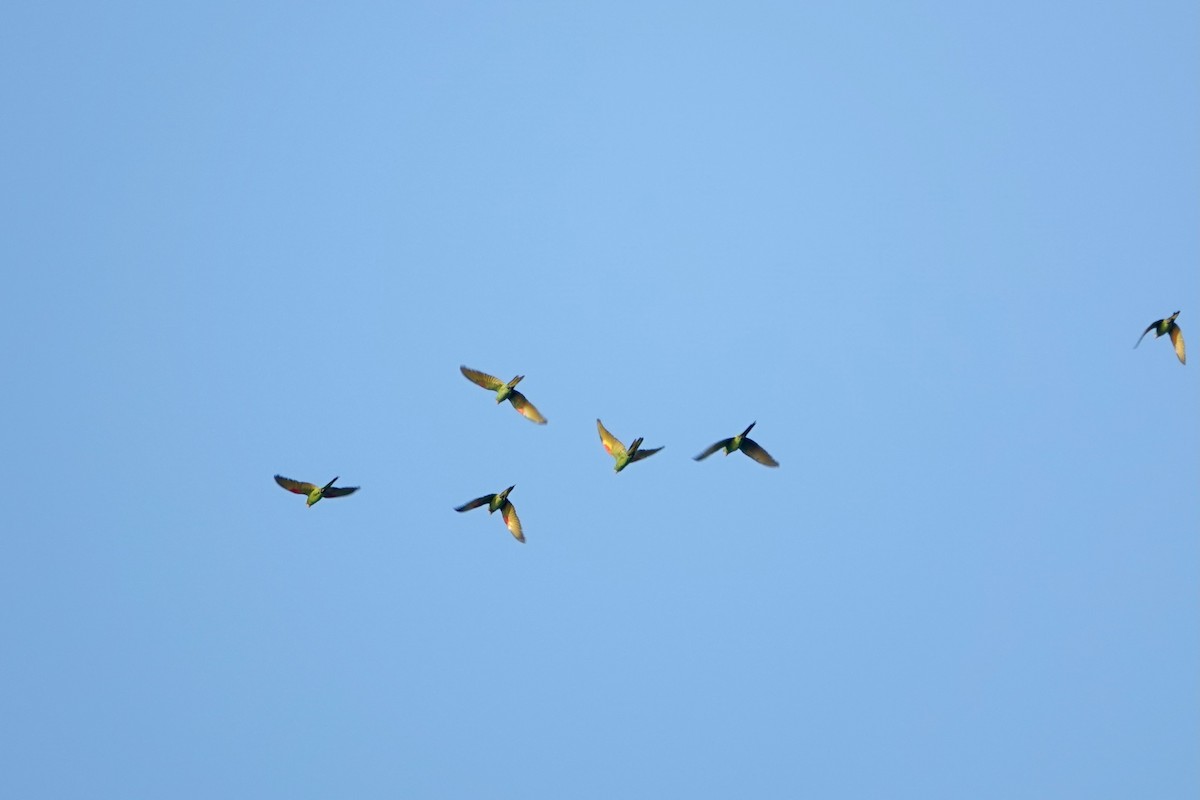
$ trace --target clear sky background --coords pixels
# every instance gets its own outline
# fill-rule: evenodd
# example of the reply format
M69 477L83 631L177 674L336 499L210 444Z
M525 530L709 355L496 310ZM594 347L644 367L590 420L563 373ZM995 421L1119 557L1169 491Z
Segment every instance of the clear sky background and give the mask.
M5 496L0 584L0 795L13 798L614 797L1193 798L1200 794L1200 364L1180 367L1165 338L1132 346L1147 323L1174 312L1200 361L1200 7L1193 3L11 3L0 12L0 164ZM536 427L465 380L459 364L512 378L550 420ZM737 454L696 463L690 457L757 420L753 436L783 464L771 471ZM511 484L529 543L516 544L497 516L452 507ZM594 429L597 416L620 438L666 449L615 476ZM272 474L363 487L354 497L306 505L273 484Z

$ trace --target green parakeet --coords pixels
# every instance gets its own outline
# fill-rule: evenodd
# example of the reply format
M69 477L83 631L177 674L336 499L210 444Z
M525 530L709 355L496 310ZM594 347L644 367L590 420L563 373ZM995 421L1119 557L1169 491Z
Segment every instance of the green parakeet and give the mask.
M323 498L335 498L345 496L356 492L360 487L334 487L333 484L339 479L336 477L324 486L320 487L310 483L296 481L276 474L274 478L278 485L290 492L307 496L307 506L311 507Z
M754 441L748 438L747 435L756 423L752 422L742 433L736 436L716 442L693 459L699 461L723 449L726 455L739 450L752 459L759 463L769 467L779 467L778 462L773 458L759 445Z
M1147 327L1135 345L1135 349L1147 333L1154 331L1156 339L1168 333L1180 363L1186 365L1186 357L1184 340L1180 329L1174 321L1181 312L1177 311L1168 318L1158 320Z
M516 485L509 487L499 494L491 494L479 497L461 506L454 508L458 512L465 512L486 505L488 506L489 514L499 510L508 529L517 541L524 543L525 539L520 521L513 505L507 499L509 494Z
M496 402L499 403L507 399L518 412L528 419L538 424L546 424L547 420L526 398L523 394L513 388L525 377L518 375L506 384L494 376L460 365L460 370L467 379L480 386L496 392Z
M614 470L619 473L629 464L646 458L660 451L662 447L647 449L639 449L644 439L640 437L634 440L628 449L605 428L601 421L597 419L597 426L600 438L605 449L615 460Z

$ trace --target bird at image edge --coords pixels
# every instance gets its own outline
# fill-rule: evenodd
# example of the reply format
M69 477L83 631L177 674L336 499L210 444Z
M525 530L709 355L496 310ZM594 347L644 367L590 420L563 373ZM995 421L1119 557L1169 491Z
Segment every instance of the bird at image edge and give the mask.
M1177 357L1181 364L1186 364L1185 344L1182 333L1175 321L1181 311L1177 311L1169 317L1158 320L1150 324L1145 330L1135 345L1135 350L1146 334L1154 330L1156 339L1168 333L1174 347Z

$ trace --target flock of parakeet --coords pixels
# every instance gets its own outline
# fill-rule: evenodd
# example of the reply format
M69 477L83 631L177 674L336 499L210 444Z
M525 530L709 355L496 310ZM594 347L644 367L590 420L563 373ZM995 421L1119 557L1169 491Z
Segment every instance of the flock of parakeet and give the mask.
M493 376L461 365L459 369L468 380L495 393L496 404L508 400L521 415L537 424L546 424L547 420L523 394L514 388L525 376L519 375L506 383ZM762 447L747 436L756 424L752 422L742 433L716 442L694 457L697 462L719 451L729 454L739 451L758 463L770 467L779 467L778 462ZM628 448L604 427L598 418L595 423L604 449L615 460L614 471L618 473L631 464L649 457L664 448L660 447L642 449L643 437L637 437ZM454 509L458 512L464 512L487 505L489 514L499 511L506 526L516 540L523 543L525 539L521 523L513 505L507 498L516 485L495 494L482 495ZM275 480L283 489L306 496L309 507L324 498L336 498L354 493L360 487L334 487L337 477L323 486L297 481L276 474ZM1154 331L1155 339L1168 334L1180 364L1186 364L1185 346L1181 331L1175 321L1181 312L1177 311L1170 316L1151 323L1135 344L1136 349L1146 334Z

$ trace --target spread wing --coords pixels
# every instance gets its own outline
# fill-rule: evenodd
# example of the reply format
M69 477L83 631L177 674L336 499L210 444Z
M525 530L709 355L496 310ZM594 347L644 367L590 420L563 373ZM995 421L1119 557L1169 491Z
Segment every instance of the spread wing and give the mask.
M657 447L659 448L644 449L640 449L630 458L630 463L633 463L649 457L663 449L663 447Z
M349 495L357 491L361 487L332 487L332 486L325 489L323 493L323 498L335 498Z
M495 377L485 373L462 366L460 366L460 370L465 377L474 383L484 388L495 391L506 385L504 382Z
M525 539L520 521L514 507L510 502L506 501L500 509L505 523L511 534L520 542L524 543Z
M1145 329L1135 345L1135 349L1136 349L1146 334L1156 329L1158 325L1163 320L1158 320L1152 323Z
M752 440L748 438L744 438L740 448L747 456L759 463L769 467L779 467L778 462L769 455L762 447Z
M626 452L625 446L608 431L604 427L599 419L597 419L597 426L600 438L605 449L612 456L616 457Z
M702 460L715 453L727 447L732 441L732 437L727 439L716 442L700 454L694 457L694 460L698 461Z
M307 495L318 487L310 483L296 481L279 475L275 475L274 479L278 485L287 490L296 494ZM329 496L327 492L325 496Z
M458 512L463 512L489 504L495 495L490 494L472 500L465 504L454 509Z
M1171 323L1169 334L1177 356L1181 363L1186 364L1185 344L1180 328L1175 323Z
M510 393L509 399L514 408L521 414L528 419L538 424L546 424L547 420L526 398L523 394L515 390Z

